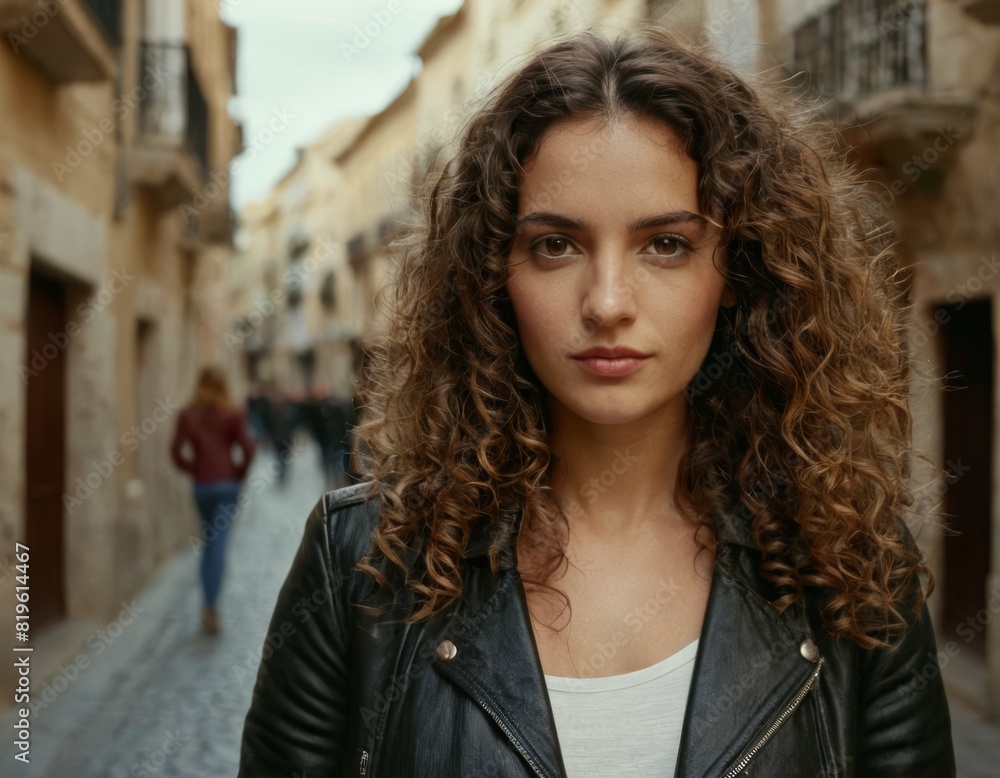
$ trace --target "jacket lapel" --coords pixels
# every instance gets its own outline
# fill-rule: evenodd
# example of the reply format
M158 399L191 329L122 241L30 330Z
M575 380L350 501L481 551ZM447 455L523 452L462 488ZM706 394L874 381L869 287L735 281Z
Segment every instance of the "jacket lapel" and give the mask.
M804 684L816 665L801 656L798 646L809 633L798 604L779 616L769 602L775 594L757 572L760 557L746 522L725 512L715 512L716 561L680 739L676 777L718 776L742 755L785 702ZM469 561L462 610L442 637L451 640L457 649L452 658L435 658L437 669L479 703L490 714L538 776L563 778L566 773L524 592L513 551L506 556L513 562L497 576L491 575L486 557L491 538L485 526L475 525L464 558Z
M535 773L546 778L563 778L565 771L555 734L555 724L545 685L540 659L530 624L524 590L516 570L508 569L495 579L498 584L490 597L476 610L454 620L445 636L455 644L456 652L451 660L434 659L438 670L480 704L489 713ZM479 581L469 581L475 586L492 577L487 570L477 569L469 576Z
M781 615L769 604L774 594L769 583L756 572L761 555L743 532L717 532L716 562L680 738L676 774L685 778L720 777L755 743L771 721L811 676L816 664L800 654L800 646L809 633L798 603Z

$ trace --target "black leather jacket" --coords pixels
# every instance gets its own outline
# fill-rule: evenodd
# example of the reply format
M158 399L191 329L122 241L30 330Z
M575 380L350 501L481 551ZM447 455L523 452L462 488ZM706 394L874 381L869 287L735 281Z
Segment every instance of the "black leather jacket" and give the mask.
M409 594L400 594L402 606L379 618L366 615L356 605L378 591L368 577L351 569L368 550L378 511L367 481L326 493L309 516L300 547L274 609L243 733L238 778L348 776L383 778L560 777L566 775L516 562L494 577L485 558L491 537L479 526L469 542L462 603L421 624L402 625ZM948 705L940 675L934 634L927 608L895 649L867 651L824 632L813 607L797 605L779 616L769 602L775 595L756 571L760 558L745 523L720 513L715 515L717 545L715 566L683 724L675 777L738 776L817 778L835 776L951 778L956 775Z

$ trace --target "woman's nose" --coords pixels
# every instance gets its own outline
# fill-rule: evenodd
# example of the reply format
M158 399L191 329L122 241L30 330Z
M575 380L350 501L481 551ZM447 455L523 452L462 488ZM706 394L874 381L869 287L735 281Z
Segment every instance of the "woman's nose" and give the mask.
M586 323L607 327L635 317L636 295L634 270L625 259L618 257L597 259L588 269L582 305L582 314Z

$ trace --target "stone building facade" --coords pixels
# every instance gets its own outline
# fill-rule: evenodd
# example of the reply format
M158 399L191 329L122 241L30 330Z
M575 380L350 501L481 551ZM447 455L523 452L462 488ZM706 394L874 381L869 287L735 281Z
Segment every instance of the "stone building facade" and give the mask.
M227 341L243 362L245 384L278 389L298 394L310 389L348 399L353 391L351 379L361 321L360 314L354 310L360 299L341 281L347 276L345 231L342 222L348 209L349 190L333 160L353 139L365 119L352 117L336 123L318 140L298 150L298 160L266 197L241 210L239 247L232 266L230 311L236 311Z
M0 359L0 432L5 442L0 455L0 609L13 614L17 581L15 549L27 544L30 557L30 640L37 645L33 678L38 680L98 626L106 625L166 557L199 531L187 480L170 467L169 446L177 411L191 396L196 367L225 357L221 334L232 230L227 167L240 143L238 128L228 117L227 104L235 85L235 31L222 22L214 5L190 0L61 0L52 3L0 1L0 104L5 120L0 128ZM8 670L0 674L4 690L11 690L15 677ZM10 618L3 629L11 645L16 642Z

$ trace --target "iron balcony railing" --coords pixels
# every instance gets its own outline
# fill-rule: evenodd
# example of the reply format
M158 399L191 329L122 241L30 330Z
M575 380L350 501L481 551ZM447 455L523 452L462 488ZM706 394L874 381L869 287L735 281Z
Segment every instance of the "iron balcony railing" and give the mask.
M208 109L204 95L193 67L190 49L186 44L142 41L140 47L140 81L147 94L140 104L139 117L139 133L145 137L183 144L200 163L203 175L208 173Z
M794 36L794 63L796 72L804 71L810 75L810 88L821 97L833 98L839 103L852 103L866 97L900 87L922 92L926 84L926 0L842 0L797 27Z
M88 7L112 44L117 45L122 44L121 25L121 0L84 0L84 5Z

